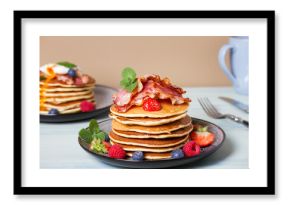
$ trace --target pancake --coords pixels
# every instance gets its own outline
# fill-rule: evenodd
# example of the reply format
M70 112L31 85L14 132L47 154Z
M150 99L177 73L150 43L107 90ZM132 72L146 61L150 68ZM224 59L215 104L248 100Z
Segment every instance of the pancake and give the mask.
M182 144L170 147L158 148L152 148L140 146L130 145L125 145L113 142L114 141L110 141L112 145L117 144L121 146L125 151L138 151L149 152L160 153L169 152L177 149L182 147L184 144L183 142Z
M95 80L93 80L90 82L86 84L77 85L73 84L72 85L66 84L60 81L58 81L55 79L51 80L50 81L45 83L44 81L40 81L40 85L43 86L43 85L45 86L52 87L56 87L73 88L78 88L87 87L91 87L95 85Z
M45 97L57 97L72 96L80 96L90 94L93 92L90 90L86 90L84 91L68 92L60 92L62 91L54 92L40 92L40 96Z
M180 144L183 143L188 140L188 135L176 138L160 139L142 139L128 138L122 137L118 135L111 131L109 134L109 139L115 143L116 143L124 145L131 145L147 147L154 147L158 148L175 146Z
M162 101L160 102L161 106L161 110L157 111L149 112L151 111L146 111L141 107L143 106L135 106L131 108L126 112L118 112L116 105L112 105L110 109L111 113L118 116L130 118L131 117L144 117L157 118L161 118L179 115L186 112L190 104L186 103L178 105L173 105L169 102L165 101Z
M65 110L62 110L58 112L61 114L69 114L76 113L81 111L82 110L78 107L79 108L73 108ZM49 115L48 112L50 111L40 110L40 114L43 115Z
M150 160L154 160L167 159L171 158L171 152L156 153L152 152L146 152L142 153L144 154L144 159ZM133 153L134 152L126 152L127 156L132 157Z
M151 126L156 126L165 124L170 123L183 118L188 114L184 113L183 114L169 117L163 118L146 118L142 117L138 118L127 118L118 116L111 114L109 114L109 117L117 121L122 124L127 125L132 125Z
M50 103L45 103L42 105L42 109L41 111L51 110L49 109L53 108L58 109L58 111L62 111L67 110L74 108L78 108L80 107L80 103L84 100L80 100L78 101L68 102L60 104L54 105L56 104ZM94 98L90 98L92 99L88 99L85 101L93 102L93 103L95 102Z
M187 116L179 120L172 122L173 123L163 124L163 125L147 127L138 125L125 125L121 123L116 120L112 120L112 128L116 130L123 131L132 131L136 132L153 134L170 133L173 131L189 126L191 123L191 119L187 114Z
M178 130L174 131L170 133L156 134L141 133L130 131L121 131L112 129L113 132L118 135L122 137L130 138L145 139L150 138L161 139L170 138L181 137L185 135L187 135L192 131L193 127L193 126L191 123L188 127L182 128Z
M45 86L45 88L42 86L40 86L40 92L48 92L46 93L53 92L73 92L71 91L76 92L83 91L92 90L96 87L95 86L83 87L67 87L69 88L61 87L55 87Z
M46 102L54 103L55 104L59 104L63 103L68 102L79 100L81 100L90 99L95 96L91 93L92 94L88 94L79 96L70 96L54 97L44 97L46 98L40 97L40 99L43 103L42 104Z

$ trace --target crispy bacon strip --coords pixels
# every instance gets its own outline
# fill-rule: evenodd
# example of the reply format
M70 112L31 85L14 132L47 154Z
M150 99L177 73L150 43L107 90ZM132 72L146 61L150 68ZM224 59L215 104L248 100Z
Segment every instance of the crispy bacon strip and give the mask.
M119 90L119 92L113 95L113 100L114 104L120 107L125 106L125 105L129 104L129 103L131 99L132 93L130 93L125 90Z
M135 105L142 106L144 99L148 98L148 97L152 98L165 100L166 99L170 99L172 104L181 104L192 101L188 98L183 98L182 96L186 91L179 87L172 85L168 78L161 79L159 75L147 75L142 77L138 78L138 87L131 93L124 90L121 90L113 96L113 101L117 108L119 112L125 112L131 107Z

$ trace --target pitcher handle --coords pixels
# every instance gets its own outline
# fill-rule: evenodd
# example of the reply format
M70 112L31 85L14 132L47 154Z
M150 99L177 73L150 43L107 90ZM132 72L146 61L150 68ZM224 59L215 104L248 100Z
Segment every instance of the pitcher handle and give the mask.
M225 57L226 53L229 49L234 48L232 45L226 44L219 50L219 54L218 58L220 66L225 74L229 79L230 80L234 83L236 80L235 78L230 71L226 65L225 61Z

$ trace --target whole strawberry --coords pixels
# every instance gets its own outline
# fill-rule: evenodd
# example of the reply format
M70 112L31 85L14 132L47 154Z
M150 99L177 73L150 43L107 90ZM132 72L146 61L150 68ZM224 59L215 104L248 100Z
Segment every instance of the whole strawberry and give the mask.
M112 145L109 150L108 153L109 157L117 159L124 159L126 155L126 153L120 145Z
M193 141L190 141L186 143L183 147L183 151L184 155L188 157L192 157L197 155L200 154L200 146Z

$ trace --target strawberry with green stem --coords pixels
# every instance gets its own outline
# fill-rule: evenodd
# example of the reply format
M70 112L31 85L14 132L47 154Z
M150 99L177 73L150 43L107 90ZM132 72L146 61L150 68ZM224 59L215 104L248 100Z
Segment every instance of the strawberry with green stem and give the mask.
M208 127L206 125L205 127L199 126L197 129L197 130L191 132L191 139L197 144L201 147L205 147L210 145L214 142L215 138L215 135L212 133L208 131Z

